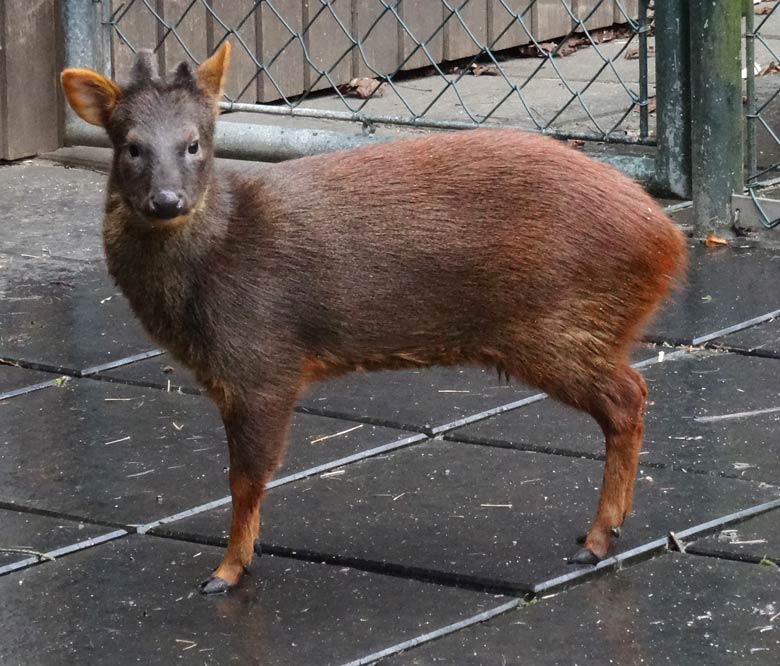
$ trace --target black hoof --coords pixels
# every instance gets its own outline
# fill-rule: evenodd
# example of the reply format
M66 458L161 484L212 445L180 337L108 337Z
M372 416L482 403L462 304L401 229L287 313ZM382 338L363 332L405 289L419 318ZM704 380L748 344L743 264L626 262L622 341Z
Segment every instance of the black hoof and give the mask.
M600 558L588 548L581 548L571 559L567 560L569 564L587 565L594 565L599 564Z
M201 593L206 595L226 593L231 587L227 581L217 576L212 575L206 580L201 583L199 587Z
M259 557L263 556L262 555L262 550L260 541L259 540L254 543L254 549L253 547L254 553Z

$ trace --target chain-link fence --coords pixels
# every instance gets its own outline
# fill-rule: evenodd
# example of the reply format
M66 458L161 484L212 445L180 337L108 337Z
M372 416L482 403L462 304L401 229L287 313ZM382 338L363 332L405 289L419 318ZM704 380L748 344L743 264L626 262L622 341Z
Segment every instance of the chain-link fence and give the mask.
M104 51L110 54L110 73L121 81L139 48L154 48L162 69L171 69L180 59L198 63L227 38L234 47L224 109L353 121L454 129L486 125L516 126L566 137L625 143L654 144L654 69L647 66L653 53L652 4L645 0L127 0L103 5Z
M745 109L746 113L746 187L759 213L759 221L764 227L771 228L780 225L780 218L768 210L767 203L758 196L762 189L778 184L780 175L780 1L767 2L753 2L745 13L745 63L744 74L746 81Z

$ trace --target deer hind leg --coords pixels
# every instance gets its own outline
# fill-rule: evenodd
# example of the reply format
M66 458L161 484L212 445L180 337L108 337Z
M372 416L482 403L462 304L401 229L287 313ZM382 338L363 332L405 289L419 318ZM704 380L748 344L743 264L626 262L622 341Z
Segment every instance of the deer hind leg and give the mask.
M263 498L266 484L273 476L281 463L286 444L294 397L283 399L259 394L240 400L224 392L217 399L225 426L230 454L230 485L232 504L231 524L228 545L222 561L210 577L201 583L200 590L205 594L224 592L235 586L253 559L260 528L260 505Z
M634 484L643 434L644 405L647 392L644 380L638 372L624 363L617 367L610 376L595 383L586 402L578 405L594 417L604 432L606 443L606 456L602 486L595 518L585 538L583 546L570 561L579 564L595 564L606 556L612 536L618 536L624 521L632 506Z

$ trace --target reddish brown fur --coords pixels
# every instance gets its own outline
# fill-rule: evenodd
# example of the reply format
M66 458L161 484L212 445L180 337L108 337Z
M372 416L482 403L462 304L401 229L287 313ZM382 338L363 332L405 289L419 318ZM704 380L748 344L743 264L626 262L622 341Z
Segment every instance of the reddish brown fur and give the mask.
M105 224L105 246L109 268L149 332L196 372L219 406L228 432L234 510L228 551L214 575L233 586L249 562L259 526L258 506L264 487L281 462L293 404L308 383L350 371L469 363L491 366L594 416L604 430L607 446L604 483L597 513L584 546L600 558L606 554L611 530L621 525L630 506L641 437L646 388L640 375L627 365L629 347L685 265L684 237L643 190L621 174L549 138L510 130L480 130L427 137L292 161L250 174L210 175L199 207L180 224L151 224L130 206L116 177L110 179Z

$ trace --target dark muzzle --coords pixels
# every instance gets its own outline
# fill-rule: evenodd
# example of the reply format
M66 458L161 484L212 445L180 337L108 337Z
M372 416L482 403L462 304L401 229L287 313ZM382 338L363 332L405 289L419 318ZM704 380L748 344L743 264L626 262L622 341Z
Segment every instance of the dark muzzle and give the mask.
M171 190L161 190L153 195L150 201L149 207L152 214L156 217L163 219L171 219L177 217L186 213L186 209L183 196Z

